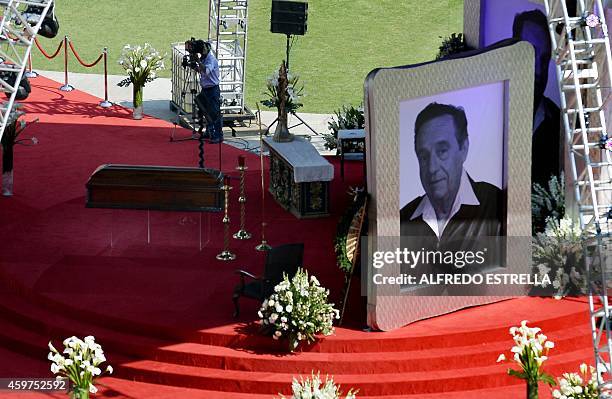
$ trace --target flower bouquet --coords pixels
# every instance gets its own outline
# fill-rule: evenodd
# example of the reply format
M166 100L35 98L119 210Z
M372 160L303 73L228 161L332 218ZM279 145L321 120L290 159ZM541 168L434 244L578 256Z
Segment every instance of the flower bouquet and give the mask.
M559 221L553 218L548 218L545 232L536 234L533 244L533 259L536 266L534 271L542 277L546 275L550 276L551 288L544 281L539 288L554 290L550 292L544 292L555 296L582 295L587 293L587 283L582 246L583 234L579 226L568 217L565 217Z
M285 275L283 281L276 286L272 295L264 301L258 314L262 322L262 327L265 333L271 334L275 340L287 338L289 342L289 347L291 351L295 350L301 341L314 342L317 334L331 335L334 331L333 320L339 318L339 311L327 302L329 291L321 286L315 276L308 276L308 272L300 268L291 280Z
M548 359L548 353L550 349L554 348L554 343L548 340L538 327L530 328L527 325L528 321L522 321L520 327L512 327L509 332L513 337L515 344L511 349L513 356L513 360L520 366L522 370L508 369L508 374L527 381L527 399L538 399L538 382L542 381L552 386L556 385L553 377L542 370L542 363ZM501 362L506 360L505 354L500 354L496 362Z
M342 399L342 393L339 386L335 384L332 378L326 377L325 382L322 381L318 373L316 376L313 372L312 377L305 379L301 378L299 382L296 378L293 378L292 385L292 395L290 398L280 395L281 399ZM347 399L356 399L356 392L351 389L344 398Z
M89 398L89 393L96 393L97 389L94 384L96 378L103 374L100 365L106 361L103 350L99 344L95 343L95 338L92 336L87 336L82 340L74 336L62 341L65 348L63 352L64 356L49 342L49 350L48 359L52 362L50 370L60 378L63 377L68 378L71 382L71 397L74 399L85 399ZM113 372L113 369L109 364L104 371L109 374Z
M267 92L265 93L269 98L260 102L265 106L271 108L276 108L278 112L278 121L274 137L274 141L291 141L292 138L288 130L288 113L294 114L303 104L298 101L302 95L304 86L299 83L299 77L288 72L284 60L278 71L267 80Z
M133 84L133 93L134 119L142 119L143 89L145 84L157 79L157 72L165 68L163 60L166 55L162 55L149 44L146 42L144 46L137 46L133 47L129 44L124 47L118 62L124 69L129 76L117 84L121 87L126 87Z
M584 363L580 365L580 374L576 373L564 373L561 378L558 379L559 383L559 389L553 390L552 394L553 398L560 399L599 399L598 382L598 375L595 368Z

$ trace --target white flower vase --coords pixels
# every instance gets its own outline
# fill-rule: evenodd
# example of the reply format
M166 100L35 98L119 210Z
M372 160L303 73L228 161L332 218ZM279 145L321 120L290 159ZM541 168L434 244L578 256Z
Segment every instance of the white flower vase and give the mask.
M12 170L9 172L4 172L2 175L2 195L8 197L13 195L13 172Z

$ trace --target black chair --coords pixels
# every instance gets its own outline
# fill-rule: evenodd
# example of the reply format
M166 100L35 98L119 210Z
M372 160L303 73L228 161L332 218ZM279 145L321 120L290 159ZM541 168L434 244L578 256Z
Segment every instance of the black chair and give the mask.
M235 270L240 277L240 283L235 287L233 295L233 300L235 308L234 317L238 317L240 312L239 303L239 298L242 296L262 301L273 293L274 287L283 280L283 274L287 274L291 278L294 276L298 268L302 266L304 247L303 243L297 244L288 244L272 248L267 253L265 267L263 276L258 277L244 270ZM248 283L246 281L246 277L254 280Z

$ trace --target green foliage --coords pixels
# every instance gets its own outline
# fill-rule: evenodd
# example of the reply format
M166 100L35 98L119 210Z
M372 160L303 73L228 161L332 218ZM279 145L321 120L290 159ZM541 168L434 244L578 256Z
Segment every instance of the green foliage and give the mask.
M564 175L562 172L560 177L555 176L551 176L546 189L537 183L533 184L531 197L532 211L532 235L544 231L546 227L548 218L552 218L558 221L564 217L565 213L565 182Z
M288 73L287 76L287 88L288 100L286 104L287 113L294 114L303 104L298 101L303 94L304 86L300 83L299 76ZM280 99L278 91L279 83L279 72L277 72L267 79L267 85L266 83L267 91L263 94L269 97L265 100L261 101L261 104L267 107L279 109L278 108L280 104Z
M403 65L426 61L435 57L439 43L438 37L462 30L463 21L463 0L449 0L438 2L425 2L418 0L309 0L308 32L296 40L290 55L291 71L299 73L309 95L303 99L303 111L331 113L340 99L350 103L359 103L363 98L363 83L367 74L376 67ZM63 35L68 35L84 61L92 62L106 46L109 52L109 74L122 75L124 70L116 63L124 43L149 43L162 52L171 52L171 43L183 42L191 37L207 39L208 2L200 0L167 1L133 0L123 2L91 0L62 0L57 2L56 13L61 25L59 35L54 39L39 38L42 47L48 52L54 51ZM246 102L252 110L265 88L266 77L285 59L285 35L270 33L271 0L250 0L249 4L248 41L246 72ZM52 61L46 60L37 49L33 49L33 69L63 71L63 52ZM84 68L70 55L69 70L73 72L102 73L102 64L92 68ZM159 77L171 77L171 67L161 73Z
M334 246L336 254L338 267L346 274L350 274L352 267L352 263L348 258L346 246L347 242L347 236L352 222L357 212L365 202L367 195L364 190L359 190L338 223L336 236L334 242Z
M444 38L439 48L439 51L435 59L440 60L452 55L461 53L470 50L465 41L465 39L462 33L457 34L453 33L448 37Z
M337 142L338 130L351 129L361 129L365 127L364 109L362 105L357 108L351 105L343 105L342 108L334 111L335 116L328 124L328 128L332 133L323 135L325 142L325 147L329 150L337 148Z

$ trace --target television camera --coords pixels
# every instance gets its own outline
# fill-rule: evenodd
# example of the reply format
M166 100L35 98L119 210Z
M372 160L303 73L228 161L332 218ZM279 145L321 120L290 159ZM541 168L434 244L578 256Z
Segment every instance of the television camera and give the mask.
M185 42L185 49L187 54L183 56L182 65L183 68L189 67L193 69L198 69L198 64L200 60L199 55L203 57L207 55L211 48L211 44L210 43L200 39L196 39L192 37L191 39Z

